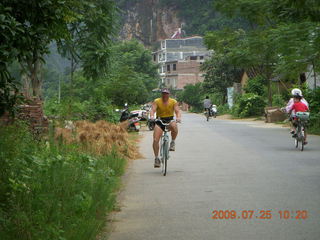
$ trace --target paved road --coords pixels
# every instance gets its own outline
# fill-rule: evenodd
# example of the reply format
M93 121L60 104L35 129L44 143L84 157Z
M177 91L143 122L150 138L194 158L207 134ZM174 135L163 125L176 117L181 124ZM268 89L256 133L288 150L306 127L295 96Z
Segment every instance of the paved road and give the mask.
M141 144L142 152L147 159L134 161L130 166L125 180L126 184L121 203L122 211L117 213L111 240L221 240L304 240L320 240L320 137L311 136L305 152L300 152L294 149L287 129L266 127L252 122L247 122L223 120L216 120L206 123L202 116L193 114L184 114L184 121L180 128L180 134L177 144L177 151L173 153L169 163L169 172L167 177L160 176L160 170L152 169L151 132L146 132ZM253 219L215 220L210 218L214 209L221 210L235 210L239 213L244 210L256 210ZM309 214L308 220L298 220L294 219L280 220L278 210L307 210ZM272 210L273 218L269 220L257 219L259 210Z

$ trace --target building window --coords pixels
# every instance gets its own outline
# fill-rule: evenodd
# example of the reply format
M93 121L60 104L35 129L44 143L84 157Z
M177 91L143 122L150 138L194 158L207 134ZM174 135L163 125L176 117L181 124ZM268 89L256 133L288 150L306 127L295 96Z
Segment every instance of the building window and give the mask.
M155 53L153 57L154 62L156 62L157 58L157 55Z
M203 60L204 58L204 56L200 56L200 60Z
M166 48L166 42L164 41L161 42L161 47L162 49Z
M197 56L190 56L190 60L197 60Z
M173 71L176 71L176 64L173 64Z
M167 68L167 72L170 72L170 65L168 63Z

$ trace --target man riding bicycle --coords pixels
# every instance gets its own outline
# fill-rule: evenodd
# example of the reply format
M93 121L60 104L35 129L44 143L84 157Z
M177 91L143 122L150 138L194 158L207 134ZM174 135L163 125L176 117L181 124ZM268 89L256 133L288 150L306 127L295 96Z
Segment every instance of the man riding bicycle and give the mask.
M170 123L169 128L171 133L172 140L170 144L170 151L175 151L175 141L178 134L178 130L177 123L181 122L181 113L179 108L178 103L175 99L170 98L170 91L167 89L162 89L162 97L154 100L151 111L150 116L153 121L155 112L158 119L159 117L161 121L165 123ZM160 168L161 164L159 156L159 143L165 127L160 121L156 121L156 125L154 129L153 140L153 147L155 158L154 168ZM174 116L174 112L176 116L176 122L173 122Z

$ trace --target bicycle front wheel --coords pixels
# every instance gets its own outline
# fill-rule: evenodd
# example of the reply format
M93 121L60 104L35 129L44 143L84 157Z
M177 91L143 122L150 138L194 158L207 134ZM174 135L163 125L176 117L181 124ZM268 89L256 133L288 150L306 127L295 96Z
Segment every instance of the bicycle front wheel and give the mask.
M295 138L295 147L298 148L299 144L299 142L297 138Z
M163 152L162 161L162 170L163 176L166 176L167 172L167 167L169 155L169 143L168 141L164 141L163 144L163 149L161 150L163 150L162 154Z

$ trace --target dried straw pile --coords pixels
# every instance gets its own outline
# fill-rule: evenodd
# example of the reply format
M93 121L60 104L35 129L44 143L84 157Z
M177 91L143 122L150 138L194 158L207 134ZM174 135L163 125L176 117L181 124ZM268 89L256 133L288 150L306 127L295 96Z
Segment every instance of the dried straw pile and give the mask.
M63 128L57 128L55 133L55 137L57 140L61 139L68 144L73 143L80 143L84 150L92 152L96 154L102 155L111 153L113 149L115 149L124 156L133 159L139 156L133 143L129 141L129 137L128 133L126 129L127 123L117 124L112 124L105 121L99 121L94 123L87 121L78 121L74 123L75 127L74 130Z

